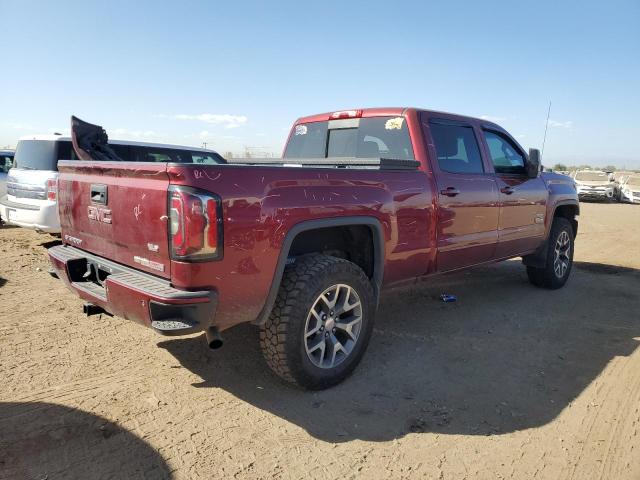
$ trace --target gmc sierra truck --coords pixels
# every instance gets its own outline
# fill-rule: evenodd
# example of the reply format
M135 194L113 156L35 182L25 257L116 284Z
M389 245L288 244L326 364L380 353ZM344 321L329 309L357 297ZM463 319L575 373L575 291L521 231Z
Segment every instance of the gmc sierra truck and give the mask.
M531 148L528 155L506 130L487 120L412 108L383 108L340 111L301 118L292 126L282 159L242 159L216 165L123 161L109 148L105 130L72 118L73 145L79 160L59 162L58 194L63 244L49 249L50 260L59 277L84 301L86 314L108 313L138 322L163 334L178 335L203 331L211 348L222 346L221 332L246 321L259 326L261 349L270 367L282 378L304 388L323 389L342 381L359 363L368 345L381 290L427 276L521 256L530 281L537 287L562 288L571 272L579 206L575 183L567 176L541 172L539 152Z

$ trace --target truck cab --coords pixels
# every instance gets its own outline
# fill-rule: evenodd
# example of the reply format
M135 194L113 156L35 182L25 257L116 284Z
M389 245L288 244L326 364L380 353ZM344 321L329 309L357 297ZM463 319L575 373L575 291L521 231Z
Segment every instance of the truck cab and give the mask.
M496 259L506 258L536 249L546 234L545 224L548 194L537 166L531 171L527 169L528 155L520 145L503 129L495 124L480 120L424 111L421 115L421 123L426 143L430 149L431 165L437 187L439 211L438 216L438 271L447 271Z

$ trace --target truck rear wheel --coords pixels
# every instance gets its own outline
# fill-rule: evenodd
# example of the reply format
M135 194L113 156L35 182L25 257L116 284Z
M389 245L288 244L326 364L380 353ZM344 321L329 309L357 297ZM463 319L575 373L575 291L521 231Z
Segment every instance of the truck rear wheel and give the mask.
M557 289L562 287L567 281L571 271L573 261L574 247L574 237L572 225L566 218L556 217L552 225L547 248L548 248L545 266L541 268L529 266L527 266L527 274L530 281L533 285L550 289Z
M355 369L365 352L373 329L375 304L372 285L362 269L353 263L343 259L325 255L313 254L298 257L294 263L286 267L278 295L269 319L261 326L260 335L261 348L267 363L276 374L287 381L308 389L324 389L341 382Z

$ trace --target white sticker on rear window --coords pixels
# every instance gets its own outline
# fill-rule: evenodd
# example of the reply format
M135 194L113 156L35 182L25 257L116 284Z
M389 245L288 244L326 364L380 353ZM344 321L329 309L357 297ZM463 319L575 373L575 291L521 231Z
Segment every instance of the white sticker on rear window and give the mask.
M295 128L295 135L306 135L307 133L307 126L305 125L297 125Z
M397 129L398 130L402 129L403 122L404 118L402 117L397 117L389 119L388 119L385 124L385 129L388 130L393 130Z

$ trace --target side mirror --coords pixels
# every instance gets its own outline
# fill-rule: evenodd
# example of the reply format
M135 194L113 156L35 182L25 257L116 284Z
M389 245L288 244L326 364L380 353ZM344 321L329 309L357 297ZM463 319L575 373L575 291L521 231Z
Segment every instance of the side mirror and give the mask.
M529 150L529 154L528 159L526 163L526 173L528 178L536 178L540 171L540 150L531 148Z

